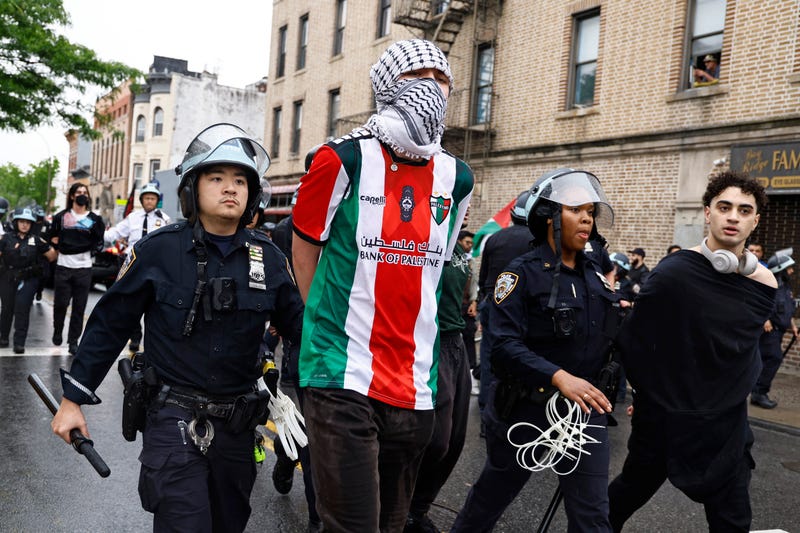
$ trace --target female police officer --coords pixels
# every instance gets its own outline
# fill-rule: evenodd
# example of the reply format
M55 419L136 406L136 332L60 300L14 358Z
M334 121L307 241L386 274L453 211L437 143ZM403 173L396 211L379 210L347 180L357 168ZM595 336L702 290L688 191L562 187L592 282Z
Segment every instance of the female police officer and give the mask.
M70 429L77 428L88 435L80 405L100 403L95 392L144 312L146 365L154 370L160 385L150 404L143 435L139 489L143 507L154 514L154 531L244 531L250 513L249 498L256 476L252 427L265 421L263 410L250 394L262 372L259 345L268 319L283 336L299 343L303 305L284 256L266 236L244 228L258 206L261 193L259 181L269 163L265 149L235 125L217 124L202 131L190 145L178 171L182 176L179 188L182 211L189 223L171 224L137 242L122 268L117 280L95 307L69 372L62 372L63 400L52 424L53 431L68 442Z
M604 414L613 408L605 395L592 384L604 365L604 323L617 299L597 267L583 250L588 240L598 238L597 224L613 223L613 213L596 177L590 173L568 169L560 169L543 174L533 186L526 207L528 226L534 238L532 250L511 262L497 278L490 318L494 339L491 357L495 377L483 417L486 425L487 459L479 479L472 488L451 531L489 532L532 474L517 464L516 451L507 438L509 427L522 420L543 429L551 426L546 420L544 403L558 389L563 397L575 403L585 413L591 413L585 434L598 442L585 446L590 455L579 456L577 467L569 474L559 476L560 487L563 492L570 531L609 531L607 487L609 453ZM556 470L568 472L575 464L564 458Z
M23 354L29 323L30 309L35 295L39 286L41 269L40 260L42 256L51 262L55 260L57 255L56 251L38 235L31 231L36 218L30 208L16 208L13 214L12 224L14 231L6 234L0 240L0 299L2 303L2 311L0 315L0 347L6 347L9 343L9 336L13 318L14 326L13 349L15 353Z

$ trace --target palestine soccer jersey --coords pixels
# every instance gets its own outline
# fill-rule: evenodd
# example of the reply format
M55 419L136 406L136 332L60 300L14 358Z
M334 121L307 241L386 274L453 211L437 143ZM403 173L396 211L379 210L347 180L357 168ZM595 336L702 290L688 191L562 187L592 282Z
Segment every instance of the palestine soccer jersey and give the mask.
M308 174L302 179L293 216L294 230L307 241L324 247L307 297L299 366L301 386L349 389L399 408L432 409L436 392L438 352L437 307L443 263L450 259L473 189L473 175L466 163L445 152L420 162L394 161L387 149L366 131L360 129L319 149Z

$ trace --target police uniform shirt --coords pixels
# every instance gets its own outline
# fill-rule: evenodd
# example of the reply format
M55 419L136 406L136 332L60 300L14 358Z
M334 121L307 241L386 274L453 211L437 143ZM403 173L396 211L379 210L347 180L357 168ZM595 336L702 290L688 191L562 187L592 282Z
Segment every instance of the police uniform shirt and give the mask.
M6 267L14 269L19 269L38 264L39 257L47 252L52 247L38 235L28 233L24 238L20 238L18 232L10 232L3 235L0 239L0 263Z
M118 279L98 303L88 321L85 332L69 374L62 373L64 396L78 403L96 403L100 401L93 393L117 358L141 315L145 313L145 351L147 360L165 383L204 391L211 396L230 396L250 390L261 373L259 362L259 343L268 320L290 341L299 342L302 324L303 304L283 254L264 236L246 229L238 230L228 251L224 255L207 239L207 279L230 276L236 282L237 309L227 312L211 310L209 317L205 315L202 302L198 307L191 336L183 336L184 325L191 308L197 280L197 256L191 227L186 222L167 226L137 243L120 272ZM251 258L259 256L259 250L263 257L262 288L251 288L252 272Z
M553 375L559 368L584 379L595 379L603 364L602 351L604 344L603 328L605 317L618 299L590 259L582 251L577 254L575 270L562 264L558 281L559 285L556 308L574 308L575 326L574 334L569 338L557 338L554 332L553 311L547 308L553 283L556 258L549 244L542 244L510 263L498 277L494 292L494 305L490 318L494 341L491 357L507 372L517 376L531 387L550 386Z
M145 220L147 221L147 232L148 234L165 226L170 223L170 217L156 208L146 213L142 208L131 213L124 219L120 223L106 231L104 235L104 240L108 242L112 242L122 238L128 239L129 250L143 237Z

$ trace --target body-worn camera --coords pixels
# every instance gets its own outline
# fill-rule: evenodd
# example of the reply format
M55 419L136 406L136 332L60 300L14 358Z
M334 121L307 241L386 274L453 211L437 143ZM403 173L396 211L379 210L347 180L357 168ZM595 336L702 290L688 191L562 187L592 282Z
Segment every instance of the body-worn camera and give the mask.
M209 282L209 291L212 307L215 311L229 312L237 309L236 284L234 278L224 277L219 278L212 278Z
M576 309L564 307L560 308L554 309L553 314L554 333L557 338L570 338L575 334L576 326Z

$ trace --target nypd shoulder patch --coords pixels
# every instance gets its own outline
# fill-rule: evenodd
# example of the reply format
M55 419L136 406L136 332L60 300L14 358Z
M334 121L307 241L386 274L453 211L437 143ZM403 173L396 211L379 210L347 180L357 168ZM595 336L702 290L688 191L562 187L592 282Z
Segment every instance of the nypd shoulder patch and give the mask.
M120 280L127 272L133 264L135 262L136 258L135 248L131 248L129 253L126 258L118 273L116 280Z
M519 278L517 274L510 272L503 272L497 277L494 293L494 299L496 304L500 304L515 288Z

